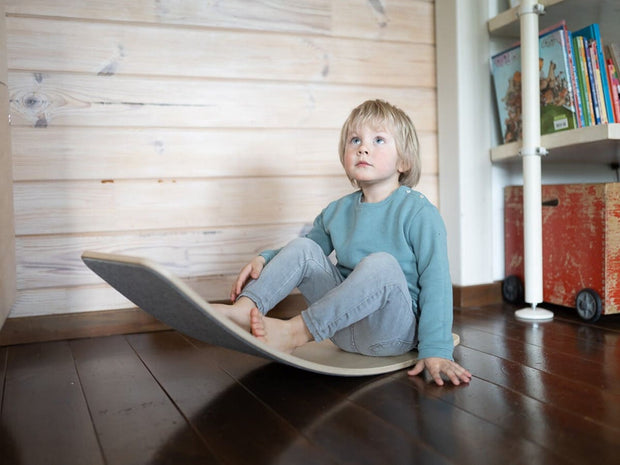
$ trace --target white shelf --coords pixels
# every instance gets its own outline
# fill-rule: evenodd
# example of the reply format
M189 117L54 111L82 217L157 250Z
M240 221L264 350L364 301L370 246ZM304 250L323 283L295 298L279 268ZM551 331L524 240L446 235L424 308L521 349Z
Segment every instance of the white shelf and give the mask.
M618 18L620 14L620 3L616 0L598 0L594 1L576 0L539 0L545 7L545 13L539 17L539 29L542 30L565 19L569 30L576 30L593 23L598 23L603 31L603 39L608 42L620 42L620 29L618 25ZM520 29L518 18L518 7L514 7L501 13L487 22L488 29L491 36L519 39Z
M548 155L542 158L544 162L567 162L600 163L607 164L620 162L620 123L586 127L543 135L541 139L541 145L549 151ZM491 149L491 161L496 162L508 162L520 160L519 151L522 143L518 141L498 146Z
M518 13L519 5L501 13L488 21L488 29L491 36L502 37L519 38L520 34L520 27ZM565 0L539 0L540 3L544 5L546 10L550 6L563 2ZM544 20L549 18L546 13L545 15L540 17L539 20L540 29L546 28Z

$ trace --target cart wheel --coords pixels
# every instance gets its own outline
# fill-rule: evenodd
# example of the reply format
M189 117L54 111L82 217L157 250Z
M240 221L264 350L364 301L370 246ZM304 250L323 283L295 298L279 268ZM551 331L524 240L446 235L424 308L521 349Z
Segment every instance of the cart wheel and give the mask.
M518 276L514 275L510 275L505 278L502 284L502 295L505 301L512 304L522 304L524 301L524 288L521 280Z
M596 291L592 289L587 288L580 290L576 297L576 308L577 312L582 319L589 322L594 322L598 320L602 313L602 303L600 297Z

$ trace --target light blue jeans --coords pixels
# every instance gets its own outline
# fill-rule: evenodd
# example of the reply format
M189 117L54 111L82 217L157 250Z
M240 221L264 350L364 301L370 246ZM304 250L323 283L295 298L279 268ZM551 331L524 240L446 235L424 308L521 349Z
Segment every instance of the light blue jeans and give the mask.
M417 347L417 318L412 306L412 301L404 274L396 259L388 253L373 253L362 260L346 279L324 253L318 244L308 238L298 238L287 244L265 267L258 279L248 283L241 295L252 300L264 315L297 287L310 306L300 314L316 342L329 338L342 350L374 356L399 355Z

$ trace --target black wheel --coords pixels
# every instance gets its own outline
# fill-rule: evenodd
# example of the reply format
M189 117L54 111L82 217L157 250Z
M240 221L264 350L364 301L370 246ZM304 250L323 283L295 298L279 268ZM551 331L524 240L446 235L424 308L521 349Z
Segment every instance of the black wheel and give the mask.
M514 275L510 275L505 278L502 284L502 295L505 301L512 304L522 304L524 301L524 289L523 284L521 280L518 276Z
M577 312L582 319L589 322L594 322L598 320L602 313L602 302L599 295L595 290L586 288L579 291L576 297L576 308Z

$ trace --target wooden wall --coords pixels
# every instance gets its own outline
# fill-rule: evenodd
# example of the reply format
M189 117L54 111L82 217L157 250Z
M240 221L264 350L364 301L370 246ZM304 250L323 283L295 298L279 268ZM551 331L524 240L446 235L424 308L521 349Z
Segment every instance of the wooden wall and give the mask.
M414 119L421 139L424 171L419 189L437 202L437 176L434 2L418 0L291 0L206 2L201 0L6 0L7 26L8 87L11 101L18 295L11 317L118 309L130 305L81 264L80 253L86 249L141 255L163 263L180 276L186 277L208 299L222 299L228 296L232 276L259 250L282 244L300 234L330 200L352 191L337 158L338 130L351 109L367 98L384 98L404 108Z
M6 49L0 45L0 329L10 311L16 297L15 272L14 220L13 209L12 180L12 168L8 114L9 110ZM4 1L0 0L0 44L5 44L6 32L4 14Z

